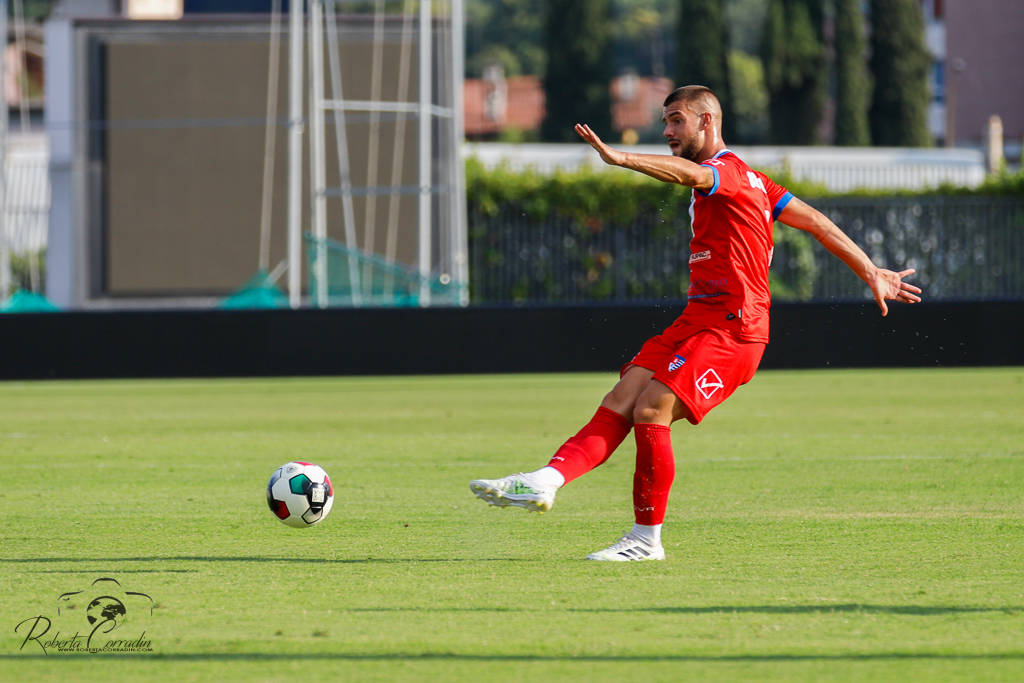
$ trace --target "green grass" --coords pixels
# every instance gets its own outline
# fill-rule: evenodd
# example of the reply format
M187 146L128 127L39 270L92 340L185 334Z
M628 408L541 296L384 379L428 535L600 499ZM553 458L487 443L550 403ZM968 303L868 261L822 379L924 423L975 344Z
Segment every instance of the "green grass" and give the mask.
M469 494L467 481L540 466L592 413L614 375L580 375L0 383L0 680L612 680L1024 680L1024 368L889 371L764 371L696 428L683 423L674 428L677 475L664 534L667 562L605 565L580 559L615 540L631 523L632 441L628 440L608 464L561 491L554 511L543 516L487 507ZM64 635L89 629L81 609L55 614L57 597L107 575L157 601L152 616L133 605L124 635L147 634L152 654L48 654L13 629L22 619L47 614ZM324 465L337 486L334 511L323 524L303 531L276 522L263 500L266 480L277 466L295 458Z

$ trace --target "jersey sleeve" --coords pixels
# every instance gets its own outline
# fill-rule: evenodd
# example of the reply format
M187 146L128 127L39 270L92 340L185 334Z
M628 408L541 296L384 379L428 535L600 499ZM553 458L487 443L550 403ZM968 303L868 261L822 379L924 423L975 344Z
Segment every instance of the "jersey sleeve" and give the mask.
M702 196L706 197L717 194L730 195L734 193L739 186L740 172L736 163L731 163L734 158L731 154L723 157L708 159L699 165L712 169L715 179L714 184L708 191L694 190Z
M774 182L770 177L758 171L754 171L761 179L772 210L773 219L777 219L781 213L792 199L794 195L783 187Z

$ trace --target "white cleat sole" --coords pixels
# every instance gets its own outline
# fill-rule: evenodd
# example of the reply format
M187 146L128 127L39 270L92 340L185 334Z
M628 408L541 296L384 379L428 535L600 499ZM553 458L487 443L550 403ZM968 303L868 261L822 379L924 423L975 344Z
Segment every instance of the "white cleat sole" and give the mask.
M601 556L595 553L587 556L586 559L592 561L622 562L651 561L660 561L665 560L665 555L654 555L647 557L633 557L613 556L614 557Z
M474 495L493 506L502 507L514 506L542 514L552 508L552 501L544 500L539 500L534 496L523 494L510 494L495 488L484 481L477 480L470 483L470 488Z
M626 535L613 545L605 549L594 552L586 556L586 560L619 562L640 561L659 561L665 559L665 553L661 544L654 546L645 541Z

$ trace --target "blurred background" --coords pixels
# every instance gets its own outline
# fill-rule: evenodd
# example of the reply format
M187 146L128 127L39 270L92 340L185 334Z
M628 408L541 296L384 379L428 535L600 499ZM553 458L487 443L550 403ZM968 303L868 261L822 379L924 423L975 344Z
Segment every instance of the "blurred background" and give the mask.
M602 166L592 150L576 141L571 125L582 120L619 146L662 153L661 102L677 84L702 83L716 91L725 106L725 141L741 156L826 212L881 264L915 268L930 301L1024 301L1024 105L1024 3L1001 0L433 0L2 0L4 49L0 139L0 301L5 312L196 309L395 308L593 304L679 306L686 301L689 192ZM862 301L866 288L813 240L777 225L773 291L776 302Z

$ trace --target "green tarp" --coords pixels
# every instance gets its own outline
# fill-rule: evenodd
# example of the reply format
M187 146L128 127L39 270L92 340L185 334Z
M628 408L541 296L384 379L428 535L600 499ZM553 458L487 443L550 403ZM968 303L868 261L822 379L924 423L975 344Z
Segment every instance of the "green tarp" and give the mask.
M257 309L286 308L288 304L288 297L270 281L268 274L262 270L258 272L239 289L219 304L220 309Z
M25 313L48 312L56 312L60 310L42 295L24 290L19 290L9 297L0 307L0 312L7 313Z

